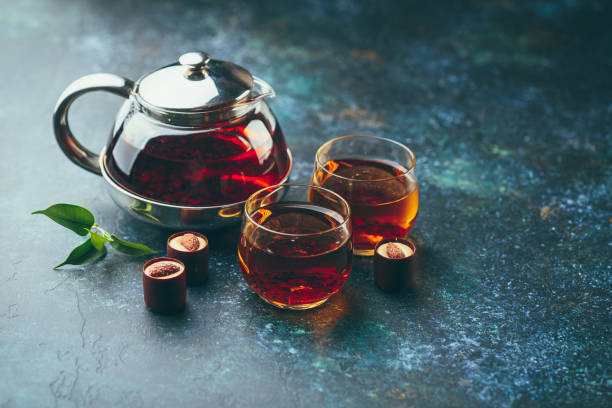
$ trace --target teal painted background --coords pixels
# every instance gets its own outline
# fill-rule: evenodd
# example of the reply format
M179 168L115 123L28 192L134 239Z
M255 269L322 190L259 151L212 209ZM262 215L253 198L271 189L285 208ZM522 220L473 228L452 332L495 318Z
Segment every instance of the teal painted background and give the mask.
M0 112L0 209L2 214L0 292L0 407L45 406L382 406L487 406L609 406L612 402L611 344L612 164L612 6L607 1L437 1L433 2L269 1L25 1L2 4L0 15L0 46L3 102ZM329 138L350 133L376 134L407 143L416 154L422 204L412 236L419 249L419 285L414 291L392 296L379 292L372 282L370 260L359 258L345 288L319 310L301 313L279 311L263 303L242 281L235 254L236 229L211 235L211 283L188 291L188 307L183 314L167 318L148 313L143 302L139 268L144 261L113 253L94 265L51 270L80 239L43 218L27 214L56 202L72 202L91 208L108 231L163 251L167 233L133 221L119 211L103 191L102 180L76 167L62 155L53 138L50 116L58 95L72 80L91 72L111 72L135 79L195 48L240 64L272 84L279 96L271 103L296 158L293 180L308 181L316 148ZM76 134L93 150L102 149L121 100L110 95L89 95L76 102L70 117Z

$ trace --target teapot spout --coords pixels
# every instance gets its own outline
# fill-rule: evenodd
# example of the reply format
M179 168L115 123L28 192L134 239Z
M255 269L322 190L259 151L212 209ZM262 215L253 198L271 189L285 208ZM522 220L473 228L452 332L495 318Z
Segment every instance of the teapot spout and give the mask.
M273 99L276 95L274 90L268 83L261 79L253 75L253 87L251 91L251 100L256 100L268 97Z

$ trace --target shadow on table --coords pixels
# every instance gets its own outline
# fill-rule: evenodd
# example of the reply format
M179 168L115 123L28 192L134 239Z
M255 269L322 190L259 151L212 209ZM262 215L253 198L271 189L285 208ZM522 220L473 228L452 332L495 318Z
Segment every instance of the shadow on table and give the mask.
M403 290L396 292L385 292L380 289L372 282L372 284L377 292L381 297L388 310L413 309L425 306L431 299L432 293L435 292L441 281L441 277L448 274L452 271L453 265L450 258L443 252L435 247L426 245L418 237L412 238L417 248L412 271L413 273L409 281L409 287Z
M402 297L410 303L420 303L425 302L425 299L429 297L439 283L441 277L451 272L453 267L451 260L445 253L433 246L426 245L418 240L416 240L417 250L411 283L411 287L398 295Z
M284 326L286 330L312 334L314 342L319 346L324 346L327 342L340 343L355 335L355 331L362 320L363 313L361 295L358 288L347 284L341 291L330 297L328 301L316 308L309 310L287 310L279 309L266 303L253 292L245 301L245 307L251 309L256 316L252 324L263 327L264 322L271 322Z
M235 226L214 231L202 232L209 238L210 248L212 251L224 253L225 252L231 252L231 254L235 256L237 249L238 242L240 234L240 224Z

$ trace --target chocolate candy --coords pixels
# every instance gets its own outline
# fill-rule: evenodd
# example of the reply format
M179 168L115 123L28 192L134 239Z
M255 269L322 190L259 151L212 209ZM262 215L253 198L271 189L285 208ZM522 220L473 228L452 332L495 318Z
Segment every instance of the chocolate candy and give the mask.
M411 286L414 278L414 273L415 266L414 257L416 250L415 245L410 241L406 239L396 238L390 238L379 242L375 249L374 256L374 277L376 285L384 291L389 292L399 291Z
M187 281L187 285L192 286L198 285L204 283L208 277L208 260L209 256L208 241L204 235L196 232L187 231L183 231L170 236L167 242L167 254L168 256L182 261L185 266Z
M158 313L175 313L180 311L184 308L186 299L186 282L185 265L180 261L176 259L165 257L161 257L152 259L145 263L142 270L143 286L144 298L146 306L152 311Z

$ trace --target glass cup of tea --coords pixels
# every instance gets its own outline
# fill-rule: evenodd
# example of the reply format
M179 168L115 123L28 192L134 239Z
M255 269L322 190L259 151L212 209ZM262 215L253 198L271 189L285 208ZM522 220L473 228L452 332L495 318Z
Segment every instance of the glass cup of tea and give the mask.
M311 184L336 192L348 201L352 214L353 242L355 255L372 256L377 243L386 238L398 237L405 238L414 225L418 209L418 190L417 181L414 173L415 157L412 151L401 143L383 137L360 135L349 135L332 139L321 146L317 151Z
M265 301L280 308L304 310L318 306L341 289L348 277L351 269L353 249L350 217L352 213L347 202L339 195L322 187L294 184L282 184L261 189L252 195L246 201L238 247L239 264L244 278L251 288ZM316 191L316 202L311 199Z

